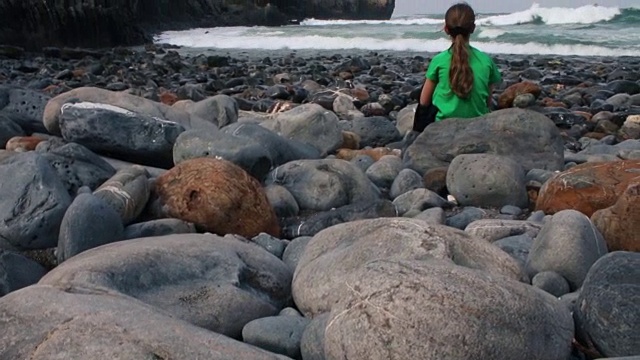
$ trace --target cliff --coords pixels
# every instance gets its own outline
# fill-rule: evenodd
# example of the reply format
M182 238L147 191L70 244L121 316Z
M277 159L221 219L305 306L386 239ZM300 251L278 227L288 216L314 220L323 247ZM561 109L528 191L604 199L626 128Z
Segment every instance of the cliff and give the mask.
M0 44L16 45L31 50L37 50L46 46L64 46L96 48L103 47L137 45L152 41L151 34L166 30L177 30L198 27L237 26L275 26L288 24L292 21L311 17L325 19L389 19L393 11L395 0L90 0L0 0Z

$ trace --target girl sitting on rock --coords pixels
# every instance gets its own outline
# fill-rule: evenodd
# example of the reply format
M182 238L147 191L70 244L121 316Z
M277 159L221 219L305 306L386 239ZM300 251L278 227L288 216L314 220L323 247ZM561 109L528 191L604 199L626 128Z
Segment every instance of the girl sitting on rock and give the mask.
M438 121L448 118L471 118L480 116L490 112L492 86L501 81L501 74L490 56L469 45L470 35L475 31L475 12L467 3L459 3L450 7L445 14L445 22L444 31L452 38L452 44L450 48L434 56L429 65L425 76L426 78L420 97L420 105L424 107L432 104L438 109L434 121Z

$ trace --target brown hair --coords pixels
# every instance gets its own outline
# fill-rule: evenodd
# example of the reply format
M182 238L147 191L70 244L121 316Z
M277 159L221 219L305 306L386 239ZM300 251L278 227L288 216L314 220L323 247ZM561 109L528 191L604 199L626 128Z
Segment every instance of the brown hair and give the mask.
M459 97L466 98L473 88L474 76L469 63L469 52L467 46L470 34L475 30L475 14L472 8L466 3L459 3L450 7L445 14L445 25L448 33L453 39L451 64L449 74L449 80L452 91Z

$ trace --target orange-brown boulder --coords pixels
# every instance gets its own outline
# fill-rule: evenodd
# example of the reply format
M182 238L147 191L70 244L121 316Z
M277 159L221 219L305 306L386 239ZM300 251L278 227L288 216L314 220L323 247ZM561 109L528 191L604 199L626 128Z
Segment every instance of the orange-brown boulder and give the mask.
M167 216L194 223L199 229L220 235L235 234L251 238L262 232L278 237L280 236L280 229L276 215L260 183L240 167L226 160L211 158L197 158L182 162L157 178L155 190L160 204Z
M547 181L540 190L535 210L541 210L548 214L553 214L564 209L573 209L581 212L588 216L592 215L595 211L607 208L615 204L618 199L632 181L640 180L640 160L624 160L620 161L600 162L589 162L578 165L556 175Z
M392 149L384 147L379 147L375 148L362 149L356 150L343 148L339 149L336 153L337 158L349 161L360 155L367 155L371 157L374 161L378 161L382 156L393 155L400 156L400 150L396 149Z
M5 148L8 151L26 152L35 150L36 146L41 142L45 140L44 138L33 136L29 136L21 137L23 136L19 136L11 138L7 142Z
M590 218L594 224L602 234L606 242L609 251L627 251L640 252L640 180L630 184L614 205L608 208L596 211Z
M343 148L356 150L360 148L360 141L361 139L359 135L353 132L346 131L342 131L343 140L342 147Z
M505 89L503 93L499 97L498 102L499 108L511 108L514 100L517 96L522 94L529 93L533 95L537 98L540 94L541 90L540 86L532 82L524 81L512 85Z

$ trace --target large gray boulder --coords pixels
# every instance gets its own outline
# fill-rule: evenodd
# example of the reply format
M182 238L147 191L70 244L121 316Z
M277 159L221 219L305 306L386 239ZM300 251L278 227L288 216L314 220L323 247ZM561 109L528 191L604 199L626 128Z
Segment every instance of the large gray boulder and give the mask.
M259 246L235 236L220 237L212 234L180 234L123 241L106 245L83 252L67 260L41 279L40 284L50 285L74 291L97 294L123 294L140 300L165 311L173 316L218 333L238 338L244 325L254 319L275 315L282 309L290 296L291 271L282 261Z
M152 359L214 359L218 360L247 359L282 360L287 359L196 326L133 298L117 293L103 294L89 293L80 289L69 291L50 286L36 285L12 293L0 299L0 327L2 331L0 338L0 359L27 359L40 360L63 359L114 359L129 360Z
M348 285L357 280L353 276L369 263L402 260L430 261L434 259L440 259L456 266L463 266L483 271L503 278L515 281L527 279L520 265L506 253L484 240L472 237L467 233L445 226L432 224L419 220L395 217L361 220L335 225L320 232L314 236L306 247L295 271L292 287L294 299L300 311L307 316L314 316L331 310L338 301L353 291Z
M587 345L592 343L602 355L608 357L619 357L636 355L640 354L640 288L640 253L616 251L601 257L589 270L576 304L576 313L577 339Z
M496 275L435 259L427 260L378 259L369 262L354 271L354 277L345 282L339 299L333 307L324 332L324 349L327 359L395 359L456 360L479 359L509 360L522 358L541 360L565 360L570 357L574 326L569 309L554 297L528 285Z
M431 124L425 129L407 149L403 156L404 166L415 170L423 175L429 169L448 166L457 155L464 154L476 154L487 153L511 157L527 171L533 168L552 170L562 170L564 165L564 152L563 141L559 131L553 122L545 116L533 111L513 108L496 111L481 117L470 119L449 119Z
M61 107L61 113L59 119L59 125L62 136L66 141L79 143L96 152L136 163L170 169L173 165L173 147L177 138L186 128L180 124L144 114L133 112L121 107L105 104L85 102L70 104L66 104Z

